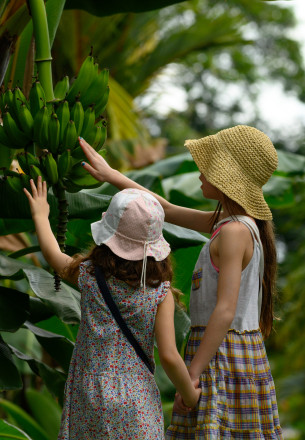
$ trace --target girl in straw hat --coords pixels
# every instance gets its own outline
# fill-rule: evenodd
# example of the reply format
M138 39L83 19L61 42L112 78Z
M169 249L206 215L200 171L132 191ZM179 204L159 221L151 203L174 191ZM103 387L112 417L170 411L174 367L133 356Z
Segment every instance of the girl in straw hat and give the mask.
M88 254L71 257L61 252L49 224L49 209L46 184L38 176L37 187L31 179L32 196L25 188L25 193L28 198L41 249L44 256L53 269L70 282L78 285L81 292L81 321L65 387L65 399L58 440L149 440L164 439L163 415L159 393L153 374L154 335L157 342L161 363L187 405L192 408L196 406L200 395L199 384L191 380L186 367L176 348L174 328L174 301L170 285L172 271L169 259L170 248L162 234L164 211L159 202L150 193L135 189L128 189L115 195L102 219L90 225L95 246ZM119 318L124 321L136 342L127 334ZM110 296L119 310L113 310Z
M264 346L263 338L268 336L272 328L276 270L276 253L271 212L263 196L262 188L277 167L277 153L270 139L262 132L254 128L242 125L220 131L215 135L185 142L199 169L202 192L205 198L218 200L218 206L215 212L204 212L173 205L160 197L156 197L164 208L166 221L205 233L212 232L211 238L201 251L193 273L190 303L191 331L186 350L185 360L190 376L194 383L200 380L201 396L195 411L187 408L179 390L176 396L171 424L166 433L166 439L256 439L283 439L279 419L274 384ZM127 187L142 188L110 167L82 138L80 143L91 165L87 163L82 164L96 179L109 182L121 189Z

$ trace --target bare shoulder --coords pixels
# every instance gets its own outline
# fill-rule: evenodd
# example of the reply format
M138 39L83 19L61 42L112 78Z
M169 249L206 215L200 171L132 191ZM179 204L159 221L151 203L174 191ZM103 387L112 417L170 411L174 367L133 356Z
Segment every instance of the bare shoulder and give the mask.
M227 224L222 227L219 233L219 248L223 245L227 252L236 252L237 250L244 251L248 246L252 246L252 237L249 228L244 224L238 221L234 221Z

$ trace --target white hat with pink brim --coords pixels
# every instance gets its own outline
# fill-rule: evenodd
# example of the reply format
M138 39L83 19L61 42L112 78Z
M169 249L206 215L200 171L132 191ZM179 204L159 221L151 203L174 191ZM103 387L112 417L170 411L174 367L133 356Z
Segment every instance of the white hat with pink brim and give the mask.
M107 210L103 215L101 220L91 224L91 229L94 242L98 245L105 244L118 256L124 259L133 261L144 260L149 256L158 261L164 260L170 254L170 246L164 238L162 232L164 220L164 211L161 205L155 197L146 191L131 188L121 191L114 195Z

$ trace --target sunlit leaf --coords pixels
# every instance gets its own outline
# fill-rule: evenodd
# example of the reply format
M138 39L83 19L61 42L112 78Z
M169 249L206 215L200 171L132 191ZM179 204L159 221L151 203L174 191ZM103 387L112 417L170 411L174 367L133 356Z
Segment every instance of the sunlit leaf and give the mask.
M0 419L0 437L2 440L6 439L27 440L34 440L36 439L31 439L27 434L20 429L15 426L11 425L11 424L4 420Z
M11 416L22 430L23 430L31 437L36 440L50 440L47 434L38 424L32 417L21 408L15 404L7 400L0 398L0 406L5 413Z

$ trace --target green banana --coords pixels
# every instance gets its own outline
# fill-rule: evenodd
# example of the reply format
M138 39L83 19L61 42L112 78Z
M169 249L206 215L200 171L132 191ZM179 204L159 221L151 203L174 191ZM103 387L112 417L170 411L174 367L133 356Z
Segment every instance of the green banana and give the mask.
M57 116L54 112L52 114L49 121L48 132L48 148L50 152L56 154L59 146L60 138L60 124Z
M57 114L60 125L60 144L63 142L65 130L70 119L70 111L68 101L64 101L60 102L59 106L57 107L56 114Z
M6 146L9 146L10 145L10 141L7 135L6 134L6 133L3 126L0 123L0 143Z
M31 179L29 175L22 173L21 172L20 177L23 187L30 191L31 190L30 179Z
M106 139L107 131L106 127L103 125L95 125L93 129L88 135L86 139L85 139L95 150L99 150L103 145Z
M40 168L40 163L38 157L35 156L30 153L26 152L22 153L17 154L17 159L20 166L23 172L27 174L30 174L30 166L33 165L38 166L36 167Z
M19 108L17 113L18 117L19 125L23 132L27 134L30 137L32 137L34 124L34 121L30 111L26 105L22 102L20 103L19 101Z
M95 122L95 114L94 107L95 106L91 105L86 110L84 114L84 119L83 126L81 132L81 136L86 140L88 134L93 130Z
M30 165L30 176L34 181L36 184L38 176L41 176L43 182L44 181L46 180L45 176L42 172L38 167L34 165Z
M23 93L19 87L16 87L13 92L14 106L15 111L16 115L18 115L20 108L20 102L22 102L29 110L30 108L28 102Z
M12 113L15 117L14 110L14 96L12 90L8 88L5 92L3 101L4 99L5 108L9 110L11 114Z
M10 176L13 177L20 177L20 174L17 172L4 167L0 169L4 170L3 171L3 175L6 177Z
M63 149L62 151L69 148L69 149L73 150L78 139L78 137L74 121L72 120L71 119L68 123L65 131L62 145Z
M79 147L81 146L77 147L73 150L72 161L74 164L82 160L87 160L87 159L81 147Z
M37 79L32 85L32 86L30 90L29 97L31 113L34 119L39 110L45 105L46 105L46 99L44 90L41 84Z
M8 185L13 191L17 193L21 193L23 190L23 184L19 175L17 176L10 176L6 177L6 181Z
M72 184L76 187L89 189L90 188L94 188L98 187L103 183L98 181L92 176L78 163L72 167L71 173L69 175L67 179L68 182Z
M77 133L77 136L79 136L81 132L83 126L84 118L84 112L83 107L80 101L77 99L71 111L71 119L74 121Z
M23 148L27 145L29 140L28 136L19 129L16 123L8 111L3 114L3 126L6 134L10 142L7 146L16 149Z
M109 78L109 70L107 69L103 69L97 76L95 80L91 83L88 89L84 95L80 97L82 103L84 108L85 108L94 103L96 103L97 97L103 97L107 87Z
M19 165L24 173L29 174L30 172L30 170L28 162L26 155L26 153L18 153L16 157L18 161Z
M110 91L109 86L107 86L103 95L98 103L96 103L95 111L96 115L100 115L101 114L105 111L109 96Z
M34 119L34 141L38 143L39 146L43 149L43 148L47 148L48 142L48 130L50 118L48 110L46 105L44 105L36 114L35 118Z
M91 83L95 75L94 59L92 55L88 55L84 61L79 71L78 75L76 79L71 86L67 96L67 99L70 104L74 102L77 95L83 96L87 90Z
M48 182L52 185L56 184L58 181L58 171L57 164L52 154L53 153L48 153L41 159L43 160L43 164Z
M61 100L65 99L67 92L68 94L69 86L69 78L68 76L64 76L64 77L62 80L58 81L54 89L54 94L55 98Z
M0 102L0 109L3 114L5 110L5 106L4 91L4 86L1 86Z
M59 178L62 178L69 174L70 171L72 166L72 161L70 149L66 149L59 157L58 162L58 172Z

